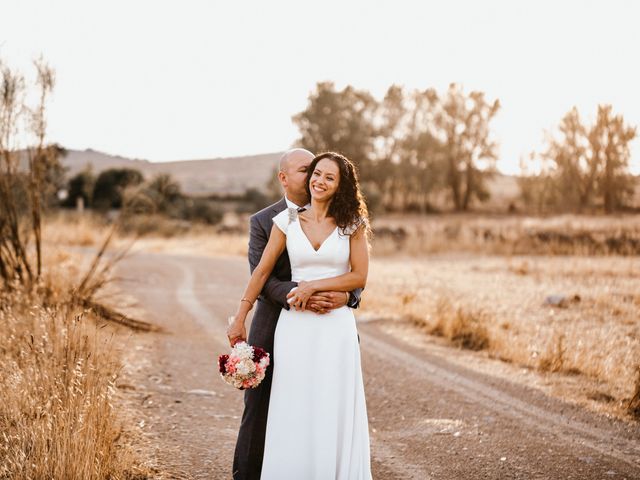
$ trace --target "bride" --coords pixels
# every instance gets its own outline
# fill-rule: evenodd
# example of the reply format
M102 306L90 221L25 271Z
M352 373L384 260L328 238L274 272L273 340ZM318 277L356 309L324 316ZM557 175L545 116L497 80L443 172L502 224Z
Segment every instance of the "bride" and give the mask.
M370 231L366 206L362 197L354 165L345 157L332 151L315 157L309 167L306 186L312 206L299 214L293 209L285 210L274 217L271 235L258 265L253 272L234 319L227 332L229 338L244 339L246 317L280 255L287 249L292 269L292 280L299 283L288 295L288 301L293 308L281 311L276 327L272 367L273 377L267 423L261 480L371 480L368 424L355 318L351 309L345 306L321 315L305 309L306 303L316 291L350 291L365 287L368 272Z

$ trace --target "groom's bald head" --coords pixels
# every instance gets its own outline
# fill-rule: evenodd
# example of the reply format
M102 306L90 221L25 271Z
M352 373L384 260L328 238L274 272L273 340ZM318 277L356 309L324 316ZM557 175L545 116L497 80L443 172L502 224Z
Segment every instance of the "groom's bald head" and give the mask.
M309 151L305 149L301 148L295 148L287 151L283 154L280 160L279 169L282 172L287 173L291 167L295 168L300 162L308 162L307 166L310 164L314 157L314 155Z
M306 184L307 170L312 161L314 156L310 151L300 148L294 148L284 153L280 160L278 178L283 187L288 198L295 203L301 206L305 205L307 201Z

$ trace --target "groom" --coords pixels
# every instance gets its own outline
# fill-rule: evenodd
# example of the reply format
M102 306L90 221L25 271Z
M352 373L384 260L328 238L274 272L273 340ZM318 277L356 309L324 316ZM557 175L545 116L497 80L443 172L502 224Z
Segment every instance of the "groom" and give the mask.
M235 450L233 468L233 480L259 480L262 466L268 409L272 380L273 362L278 359L273 357L274 335L277 321L282 308L288 309L287 294L297 283L291 281L291 267L286 249L277 262L259 297L251 325L248 340L249 345L260 346L272 354L272 361L264 379L258 387L245 390L244 401L245 405ZM312 153L303 149L297 148L285 152L280 161L278 178L285 192L285 198L253 215L250 220L249 260L251 273L259 262L271 232L273 217L287 208L309 208L306 186L307 169L314 157ZM360 300L360 290L348 294L344 292L318 292L310 298L307 308L318 313L325 313L330 310L347 305L352 308L357 308ZM231 334L229 338L230 342L244 335Z

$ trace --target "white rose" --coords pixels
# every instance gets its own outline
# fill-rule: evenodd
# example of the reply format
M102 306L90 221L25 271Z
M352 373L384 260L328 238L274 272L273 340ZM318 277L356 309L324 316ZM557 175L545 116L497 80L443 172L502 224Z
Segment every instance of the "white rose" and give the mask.
M238 374L246 376L247 375L255 371L255 365L253 361L249 359L244 359L236 365L236 369Z

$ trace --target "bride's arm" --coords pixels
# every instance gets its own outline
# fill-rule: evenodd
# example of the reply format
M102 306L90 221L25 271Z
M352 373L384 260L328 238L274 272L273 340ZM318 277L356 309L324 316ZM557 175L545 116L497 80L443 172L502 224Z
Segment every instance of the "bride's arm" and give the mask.
M275 266L277 260L284 251L286 244L286 236L274 223L269 239L258 264L253 271L233 321L227 329L227 335L232 346L236 339L246 339L245 321L248 314Z
M308 300L313 293L320 291L342 291L349 292L359 288L364 288L367 279L369 263L369 247L364 227L361 227L350 236L350 259L351 271L339 276L306 282L299 282L298 287L288 295L290 303L298 310L304 310Z

